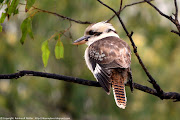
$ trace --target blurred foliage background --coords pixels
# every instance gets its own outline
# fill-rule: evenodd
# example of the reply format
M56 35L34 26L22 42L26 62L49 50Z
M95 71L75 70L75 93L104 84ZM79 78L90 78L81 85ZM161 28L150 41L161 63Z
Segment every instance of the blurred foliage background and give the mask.
M69 117L76 120L128 120L132 119L137 120L152 120L156 119L161 120L178 120L180 117L180 104L167 100L161 100L156 97L135 89L133 95L130 91L129 87L126 87L127 97L128 102L125 110L119 109L116 105L112 93L108 96L102 88L91 87L50 79L35 77L24 77L19 79L5 80L0 80L0 116L39 117ZM11 17L9 21L7 19L3 24L3 30L0 34L0 74L7 74L16 72L19 70L30 70L46 72L82 78L91 80L95 80L93 76L86 66L83 56L86 45L78 46L73 46L71 42L82 36L87 25L84 25L71 22L72 25L69 31L64 34L67 36L60 36L64 46L64 58L59 60L55 59L54 48L56 41L52 39L49 46L51 52L49 61L47 67L44 69L41 54L41 44L55 33L66 29L70 26L70 22L46 13L38 13L33 17L32 26L34 37L34 41L28 36L23 46L19 42L21 35L20 25L27 15L24 11L24 5L19 5L19 14ZM150 72L164 91L169 92L171 91L176 92L180 92L180 52L180 37L170 31L177 28L169 21L161 16L147 4L140 4L135 6L129 7L124 10L121 15L129 31L134 31L133 39L137 46L139 54ZM104 21L111 17L114 14L95 0L73 0L36 0L34 6L43 9L58 13L78 20L95 22ZM135 82L151 87L151 84L147 82L147 78L138 61L134 54L132 54L132 71L134 83ZM153 3L166 14L171 15L175 11L173 1L166 0L162 1L155 0ZM111 21L121 38L130 44L129 40L116 17ZM119 0L105 0L103 1L117 10L119 7ZM124 0L124 5L125 5L136 1ZM4 11L1 7L0 14ZM178 6L180 3L178 0Z

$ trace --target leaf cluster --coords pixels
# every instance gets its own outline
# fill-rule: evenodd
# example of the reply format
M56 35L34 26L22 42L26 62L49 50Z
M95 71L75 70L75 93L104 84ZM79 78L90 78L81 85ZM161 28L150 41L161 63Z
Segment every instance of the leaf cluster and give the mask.
M24 4L20 3L20 0L1 0L0 3L1 8L4 7L5 7L5 12L2 13L0 20L0 24L3 23L7 17L8 21L9 20L11 16L11 15L15 15L19 13L18 5L25 5L25 10L24 10L27 14L27 18L25 18L21 24L21 29L22 35L20 39L20 43L23 45L26 39L27 35L29 35L31 39L34 39L34 36L32 30L32 20L35 14L39 12L44 12L39 10L41 9L33 9L34 7L33 6L36 0L26 0L26 4ZM49 47L48 46L49 40L55 37L56 40L57 36L58 36L58 38L57 42L55 46L55 51L54 49L56 59L58 59L63 58L64 54L64 49L63 44L60 40L60 35L55 35L58 33L54 33L56 34L52 35L50 39L43 42L42 45L41 49L42 51L42 60L45 68L47 65L50 53ZM3 30L2 26L0 25L0 32Z

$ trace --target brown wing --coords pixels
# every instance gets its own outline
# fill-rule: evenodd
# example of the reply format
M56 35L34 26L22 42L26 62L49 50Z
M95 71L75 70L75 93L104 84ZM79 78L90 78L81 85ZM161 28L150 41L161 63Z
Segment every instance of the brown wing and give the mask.
M95 42L89 46L89 55L90 59L92 59L97 63L106 68L129 68L131 63L131 52L129 47L127 43L120 39L116 37L107 37L103 39Z
M92 66L93 72L94 75L106 92L109 93L111 86L111 81L110 76L111 72L111 68L126 68L130 67L131 59L131 54L130 49L127 43L126 43L122 40L116 37L107 37L103 39L95 42L89 46L89 59Z

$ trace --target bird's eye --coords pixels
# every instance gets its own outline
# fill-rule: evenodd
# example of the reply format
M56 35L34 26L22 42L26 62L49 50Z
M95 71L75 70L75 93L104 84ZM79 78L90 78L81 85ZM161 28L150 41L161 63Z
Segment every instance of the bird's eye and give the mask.
M91 29L89 32L89 35L94 35L95 33L95 31L94 33Z

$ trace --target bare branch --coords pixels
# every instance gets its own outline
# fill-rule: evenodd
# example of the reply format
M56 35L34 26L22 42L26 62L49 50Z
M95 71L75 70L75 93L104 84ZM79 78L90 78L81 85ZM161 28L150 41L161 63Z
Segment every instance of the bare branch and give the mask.
M59 14L54 12L52 12L38 8L34 7L33 8L41 12L43 12L47 13L52 14L61 18L66 19L70 21L75 22L81 24L91 24L91 22L85 21L86 22L82 21L73 19Z
M99 83L99 82L87 80L73 77L60 75L56 74L40 72L24 70L22 71L20 71L16 73L10 74L2 74L0 75L0 79L16 79L20 78L24 76L34 76L39 77L50 78L58 80L63 80L63 81L75 83L84 85L89 86L97 87L101 87ZM153 95L159 97L159 96L155 89L152 89L146 86L141 85L137 83L133 83L134 88L139 90ZM180 101L180 94L175 92L163 92L163 99L171 99L175 101ZM129 86L129 83L127 83L126 86Z
M145 3L145 1L140 1L138 2L137 2L130 4L125 5L121 10L122 12L125 8L139 4ZM155 1L153 0L148 0L151 1Z
M120 14L125 8L139 4L145 3L145 1L144 0L142 1L136 2L129 4L128 4L123 7L122 6L122 2L120 2L120 8L118 12ZM115 14L108 20L106 21L110 22L116 15ZM152 1L154 0L149 0ZM122 1L124 0L120 0Z
M99 2L103 5L109 9L114 12L114 14L118 17L119 21L121 24L123 28L126 33L126 34L129 38L133 47L134 51L135 54L141 66L145 72L149 79L149 81L153 86L156 90L159 97L162 99L164 98L163 93L164 93L162 89L160 87L156 82L155 80L148 71L140 57L137 51L137 48L132 38L133 32L129 33L125 25L120 16L121 15L117 15L119 14L112 8L101 1L100 0L96 0Z
M24 76L34 76L39 77L50 78L58 80L62 80L67 82L71 82L80 84L90 86L100 87L100 83L99 85L96 81L91 81L78 78L66 76L55 74L50 73L38 72L34 71L22 70L24 71L20 71L16 73L10 74L2 74L0 75L0 79L16 79L20 78Z
M122 8L123 0L120 1L120 5L119 12L120 12Z
M168 19L172 21L173 23L173 18L167 15L162 12L155 6L148 0L143 0L146 2L156 10L159 14Z
M178 9L177 2L178 1L174 0L175 8L175 13L174 17L175 15L175 20L178 20Z
M91 22L85 21L76 20L69 17L67 17L57 13L45 10L32 6L32 8L33 8L39 11L40 12L42 12L54 15L61 18L74 22L80 24L93 24ZM25 5L27 4L20 3L18 4Z
M154 8L160 15L168 19L173 23L174 23L178 30L178 33L177 31L175 32L174 31L173 29L173 33L176 33L176 34L180 35L180 24L178 20L178 8L176 0L174 0L175 7L176 11L174 15L175 17L175 19L172 18L172 17L165 14L161 11L154 5L148 0L144 0L144 1Z
M171 32L176 34L180 36L180 32L172 30L171 31Z

